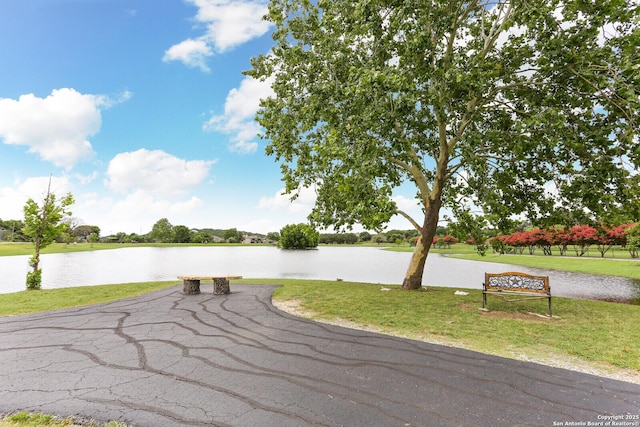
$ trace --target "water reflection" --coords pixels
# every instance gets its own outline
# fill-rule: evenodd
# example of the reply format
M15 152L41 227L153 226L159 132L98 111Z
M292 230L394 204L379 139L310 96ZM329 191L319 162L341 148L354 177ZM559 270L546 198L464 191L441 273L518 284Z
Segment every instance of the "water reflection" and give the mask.
M400 284L412 254L386 251L373 247L321 247L317 250L305 251L286 251L271 247L145 247L42 255L43 289L89 285L164 280L177 280L175 276L183 274L204 275L210 274L241 275L247 278L293 278L356 281L386 284ZM626 300L640 297L640 281L622 278L543 270L502 264L468 261L432 254L428 259L422 285L480 289L485 272L521 271L539 275L549 275L553 295L584 298ZM23 291L28 265L28 256L0 257L0 293Z

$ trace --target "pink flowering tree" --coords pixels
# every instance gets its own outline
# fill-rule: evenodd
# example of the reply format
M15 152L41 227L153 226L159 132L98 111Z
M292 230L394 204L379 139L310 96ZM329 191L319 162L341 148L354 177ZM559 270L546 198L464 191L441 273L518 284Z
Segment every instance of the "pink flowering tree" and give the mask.
M598 236L598 232L595 228L588 225L577 225L570 228L569 233L570 234L574 250L577 256L582 256L587 253L590 246L597 243L599 238Z

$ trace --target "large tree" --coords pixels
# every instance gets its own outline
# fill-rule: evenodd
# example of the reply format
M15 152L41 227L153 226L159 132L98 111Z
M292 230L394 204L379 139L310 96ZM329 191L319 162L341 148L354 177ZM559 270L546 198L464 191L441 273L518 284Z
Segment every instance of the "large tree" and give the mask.
M42 249L51 244L68 229L68 223L63 220L71 215L67 208L74 203L73 196L69 193L59 199L55 194L51 192L51 181L49 181L47 192L41 204L39 204L32 199L28 199L23 209L24 213L24 224L23 233L30 238L34 245L34 254L28 261L33 270L27 273L26 286L28 290L39 290L41 287L41 277L42 271L39 267L40 261L40 253Z
M167 218L161 218L152 226L152 230L149 234L150 239L156 242L166 243L170 243L174 241L175 233L174 227Z
M276 25L272 52L253 59L249 76L270 82L275 94L262 102L257 119L264 130L262 137L269 141L266 150L280 162L287 191L294 196L301 187L317 186L317 201L310 218L314 224L348 229L356 222L369 229L380 229L394 214L404 215L420 233L403 285L405 289L421 288L424 267L443 206L476 205L495 218L523 214L530 218L551 218L576 209L596 216L604 212L621 211L634 190L629 181L639 166L637 131L639 61L638 5L632 0L574 1L546 0L509 1L411 0L271 0L267 19ZM391 197L395 188L407 182L413 183L424 215L416 219L399 210Z
M311 226L307 224L302 223L298 224L289 224L283 227L280 231L280 237L278 243L279 247L286 249L304 249L317 248L319 241L319 233Z

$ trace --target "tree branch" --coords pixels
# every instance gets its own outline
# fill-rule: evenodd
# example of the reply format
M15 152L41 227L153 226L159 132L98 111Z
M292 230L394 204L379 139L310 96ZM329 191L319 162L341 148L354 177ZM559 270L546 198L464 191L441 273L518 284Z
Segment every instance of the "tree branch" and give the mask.
M398 209L396 212L407 219L421 234L422 232L422 227L420 227L418 223L410 216L405 212L401 210Z
M427 197L431 191L430 187L425 176L422 172L418 166L409 164L397 158L393 157L389 157L389 161L390 161L403 169L409 173L413 178L417 186L422 197L422 199L426 206L427 202L428 204Z

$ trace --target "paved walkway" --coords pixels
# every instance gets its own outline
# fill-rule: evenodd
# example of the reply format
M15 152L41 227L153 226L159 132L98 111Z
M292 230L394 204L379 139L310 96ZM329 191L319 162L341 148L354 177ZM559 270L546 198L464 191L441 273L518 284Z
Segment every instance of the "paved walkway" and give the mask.
M275 286L232 285L232 294L214 297L203 284L204 294L186 296L176 287L134 298L95 306L31 315L0 318L0 413L23 410L91 418L102 421L118 420L137 426L386 426L551 426L604 421L606 416L640 415L640 386L536 364L504 359L467 351L316 323L285 314L272 306L269 300Z

